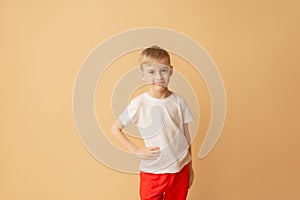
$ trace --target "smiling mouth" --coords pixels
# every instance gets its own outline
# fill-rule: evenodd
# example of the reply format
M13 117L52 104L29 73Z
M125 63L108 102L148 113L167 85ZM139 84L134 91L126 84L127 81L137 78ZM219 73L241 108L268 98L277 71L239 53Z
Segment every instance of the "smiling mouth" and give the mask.
M163 86L165 86L165 82L155 82L152 84Z

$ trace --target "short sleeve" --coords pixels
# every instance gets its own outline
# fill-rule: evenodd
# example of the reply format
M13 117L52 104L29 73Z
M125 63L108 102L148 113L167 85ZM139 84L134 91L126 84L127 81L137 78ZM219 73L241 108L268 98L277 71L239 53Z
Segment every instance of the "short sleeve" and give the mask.
M132 101L121 114L118 118L119 121L125 126L127 126L133 123L134 123L134 119L136 115L137 110L135 105Z
M190 109L187 104L185 100L182 97L181 100L181 105L182 111L183 123L188 123L192 121L193 121L192 113L191 113Z

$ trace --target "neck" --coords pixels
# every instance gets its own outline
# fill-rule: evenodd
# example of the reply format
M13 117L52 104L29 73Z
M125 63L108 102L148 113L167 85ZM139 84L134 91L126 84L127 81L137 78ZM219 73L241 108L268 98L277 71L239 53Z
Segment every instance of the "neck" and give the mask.
M165 90L161 91L157 91L150 89L149 89L147 93L152 97L155 98L161 99L166 98L172 94L172 92L166 88Z

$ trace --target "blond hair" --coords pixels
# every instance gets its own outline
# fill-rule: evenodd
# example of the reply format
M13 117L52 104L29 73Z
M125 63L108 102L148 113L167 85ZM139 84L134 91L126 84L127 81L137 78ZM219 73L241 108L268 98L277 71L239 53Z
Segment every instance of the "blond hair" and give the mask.
M165 60L170 66L171 64L170 57L169 53L165 50L161 48L158 46L151 46L151 47L144 49L140 55L139 60L139 64L141 68L144 64L150 64L158 60Z

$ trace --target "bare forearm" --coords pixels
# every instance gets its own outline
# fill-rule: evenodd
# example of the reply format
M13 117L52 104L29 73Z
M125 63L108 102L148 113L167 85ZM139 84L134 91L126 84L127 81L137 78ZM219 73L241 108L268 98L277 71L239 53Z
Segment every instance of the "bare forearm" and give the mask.
M137 148L128 138L123 132L122 129L121 129L115 124L114 124L111 129L111 132L114 136L126 149L132 153L135 153L137 149Z
M188 127L188 124L184 124L184 134L188 143L189 147L189 149L188 149L190 154L192 154L191 143L191 139Z
M140 147L140 148L133 144L128 138L122 131L123 126L120 123L118 127L116 123L112 126L111 132L115 137L129 152L133 153L138 157L142 159L151 160L157 159L160 155L161 154L160 149L161 148L157 146L149 147Z

